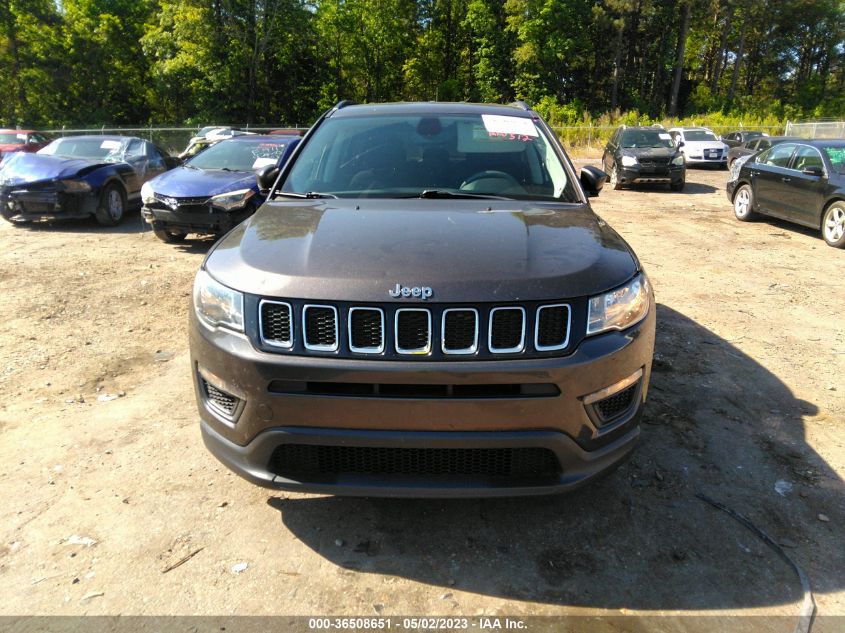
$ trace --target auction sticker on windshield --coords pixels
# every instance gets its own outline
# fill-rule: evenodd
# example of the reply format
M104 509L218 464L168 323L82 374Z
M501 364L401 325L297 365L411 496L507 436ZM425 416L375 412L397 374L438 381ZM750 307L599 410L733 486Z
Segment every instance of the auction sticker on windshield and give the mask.
M486 130L490 133L521 135L531 136L535 137L539 136L538 132L531 119L498 115L482 115L482 119Z

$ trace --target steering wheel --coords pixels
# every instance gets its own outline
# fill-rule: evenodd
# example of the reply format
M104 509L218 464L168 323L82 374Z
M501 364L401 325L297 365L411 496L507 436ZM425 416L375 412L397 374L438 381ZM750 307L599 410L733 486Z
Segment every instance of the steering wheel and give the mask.
M506 172L493 170L485 170L474 174L470 176L461 183L459 189L463 190L468 188L473 189L469 186L481 180L496 180L504 182L504 186L497 188L500 190L508 189L514 187L522 188L521 184L512 176Z

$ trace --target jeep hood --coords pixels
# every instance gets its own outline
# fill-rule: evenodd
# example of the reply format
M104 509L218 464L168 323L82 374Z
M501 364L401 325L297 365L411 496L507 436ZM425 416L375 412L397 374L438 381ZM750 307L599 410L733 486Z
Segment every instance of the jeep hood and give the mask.
M181 166L164 173L151 180L150 185L155 193L172 197L195 197L212 196L242 189L257 188L256 176L254 172L215 170L204 170Z
M64 158L56 156L33 153L17 152L3 162L0 172L0 184L15 185L37 182L46 180L76 178L102 166L116 164L94 160Z
M363 302L420 301L390 298L387 291L398 284L433 288L432 302L461 302L541 300L590 296L623 284L635 274L639 266L627 244L586 205L559 205L514 201L320 199L312 201L272 201L220 241L205 261L206 270L221 283L245 292L267 296Z

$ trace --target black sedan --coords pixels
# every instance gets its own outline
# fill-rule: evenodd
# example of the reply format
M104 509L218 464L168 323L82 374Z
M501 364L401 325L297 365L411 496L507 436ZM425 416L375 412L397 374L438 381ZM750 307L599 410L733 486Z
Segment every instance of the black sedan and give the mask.
M148 141L131 136L88 136L66 137L54 141L34 154L19 153L4 161L0 170L0 215L9 222L94 217L101 225L117 225L130 205L139 206L141 186L148 180L179 164L179 160L168 156Z
M798 142L803 140L797 137L779 136L772 137L766 136L760 136L735 147L731 147L728 153L727 158L729 168L733 165L734 161L743 156L750 156L780 143L791 141Z
M753 139L761 137L765 135L762 131L752 131L744 130L742 131L738 131L732 132L722 135L720 140L731 148L743 145Z
M763 215L775 217L820 230L827 245L845 249L845 140L803 140L796 142L784 142L747 159L735 162L727 187L727 196L733 204L736 218L741 221L749 221Z

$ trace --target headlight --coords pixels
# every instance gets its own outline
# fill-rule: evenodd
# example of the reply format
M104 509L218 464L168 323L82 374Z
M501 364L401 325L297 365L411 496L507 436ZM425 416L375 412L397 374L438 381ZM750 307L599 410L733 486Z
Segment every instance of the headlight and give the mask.
M734 160L731 165L730 174L730 180L735 181L738 179L742 165L752 156L750 155L744 155Z
M61 180L60 183L63 187L64 191L72 193L80 193L87 192L91 190L91 186L86 182L78 180Z
M194 306L198 316L202 321L211 326L224 326L237 331L243 332L243 294L225 286L214 280L206 271L201 269L195 279L193 295Z
M587 336L614 329L621 330L636 324L646 316L649 306L649 285L646 275L642 273L623 286L605 294L591 298L589 302Z
M672 164L677 166L684 165L685 161L683 154L680 154L671 160Z
M630 156L624 155L626 156L622 156L622 162L621 160L622 165L628 167L637 165L638 161L637 161L636 157Z
M149 182L145 182L142 187L140 193L143 204L151 204L155 202L155 196L154 191L152 187Z
M222 194L212 197L210 201L212 206L220 208L226 211L229 211L241 208L246 205L247 201L255 194L254 190L250 189L246 189Z

